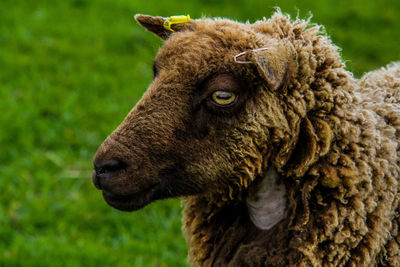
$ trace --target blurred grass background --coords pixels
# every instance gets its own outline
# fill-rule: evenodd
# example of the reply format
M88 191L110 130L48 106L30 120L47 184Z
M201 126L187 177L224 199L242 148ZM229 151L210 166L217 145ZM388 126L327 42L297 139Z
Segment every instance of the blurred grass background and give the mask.
M269 17L277 5L286 13L304 18L313 13L312 22L323 24L335 43L342 48L347 67L359 77L362 73L400 59L400 1L333 0L325 1L306 0L299 3L294 0L284 1L214 0L170 1L138 0L59 0L1 0L0 5L0 266L184 266L187 250L181 232L179 200L160 201L134 213L124 213L113 209L104 202L100 193L91 184L92 157L100 143L121 121L142 95L152 76L151 63L161 41L138 26L133 19L133 14L140 13L165 16L189 13L193 19L203 16L219 16L252 22L265 16Z

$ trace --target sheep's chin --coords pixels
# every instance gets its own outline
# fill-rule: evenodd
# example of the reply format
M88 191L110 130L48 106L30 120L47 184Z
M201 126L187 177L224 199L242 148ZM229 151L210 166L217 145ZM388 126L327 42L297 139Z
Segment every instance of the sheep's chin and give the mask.
M276 170L272 167L267 170L266 174L259 183L258 183L249 191L249 195L246 200L249 216L254 225L260 229L267 230L271 228L287 216L287 197L285 185L279 181L279 176Z
M111 206L119 210L126 211L133 211L141 209L155 200L162 198L158 192L158 185L152 185L148 189L129 195L120 195L114 194L103 189L103 196L106 202Z

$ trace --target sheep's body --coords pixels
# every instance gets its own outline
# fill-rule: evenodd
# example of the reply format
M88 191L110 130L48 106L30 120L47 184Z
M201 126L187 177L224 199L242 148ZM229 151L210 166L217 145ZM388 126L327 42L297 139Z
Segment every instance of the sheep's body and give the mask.
M288 230L288 223L286 219L269 231L258 230L249 220L243 203L210 206L209 200L196 197L185 198L184 222L193 260L201 265L252 266L309 266L370 266L374 264L384 266L400 266L399 174L400 152L398 144L400 139L400 64L393 64L388 67L368 73L361 80L354 80L348 75L343 87L335 90L334 97L335 107L327 119L334 129L334 140L328 153L321 161L314 164L310 171L310 178L302 188L304 197L313 201L307 209L307 218ZM215 221L208 219L217 209L221 216L213 216ZM332 197L326 198L327 188L334 193ZM229 216L233 211L236 215L238 210L242 210L241 216ZM337 83L342 83L342 77Z
M140 15L136 18L141 24L167 41L157 56L155 79L142 99L118 128L103 144L97 153L95 164L116 158L124 163L124 171L115 173L115 161L106 178L103 169L97 166L94 180L97 187L104 189L104 196L108 203L117 208L127 210L139 209L154 200L167 197L184 196L183 226L189 247L189 260L193 265L214 266L400 266L399 170L400 152L400 63L367 74L359 81L345 70L336 48L317 26L301 20L292 21L278 12L271 19L258 22L252 25L223 20L204 19L174 26L176 34L163 29L164 18ZM276 203L287 203L284 219L269 229L262 230L253 224L261 213L247 208L246 199L266 186L263 179L269 179L267 173L272 168L276 169L286 189L285 200L278 193ZM208 94L221 91L235 91L239 96L237 102L225 108L214 104ZM241 60L252 64L240 64L234 61L234 55L249 50Z

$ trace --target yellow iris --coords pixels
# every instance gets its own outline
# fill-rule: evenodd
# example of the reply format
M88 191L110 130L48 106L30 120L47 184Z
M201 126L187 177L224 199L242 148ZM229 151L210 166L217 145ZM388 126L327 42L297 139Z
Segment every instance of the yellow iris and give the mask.
M232 103L236 100L236 94L232 92L226 91L215 91L212 95L212 99L216 104L221 105L228 105Z

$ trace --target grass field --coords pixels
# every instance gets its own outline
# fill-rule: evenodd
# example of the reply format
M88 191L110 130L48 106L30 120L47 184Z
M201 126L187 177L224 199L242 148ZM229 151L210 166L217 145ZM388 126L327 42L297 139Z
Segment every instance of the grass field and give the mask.
M152 76L152 59L162 42L136 24L132 18L135 13L169 16L179 14L190 14L192 18L207 16L219 16L251 21L270 16L277 5L285 12L305 18L313 12L313 22L325 25L334 42L341 47L349 69L359 76L364 72L400 59L400 1L333 0L325 1L305 0L300 5L297 1L203 0L182 1L94 0L34 0L0 0L0 266L185 266L186 248L181 232L179 200L168 200L155 203L136 213L124 213L108 207L91 182L92 157L100 143L120 122L142 95Z

